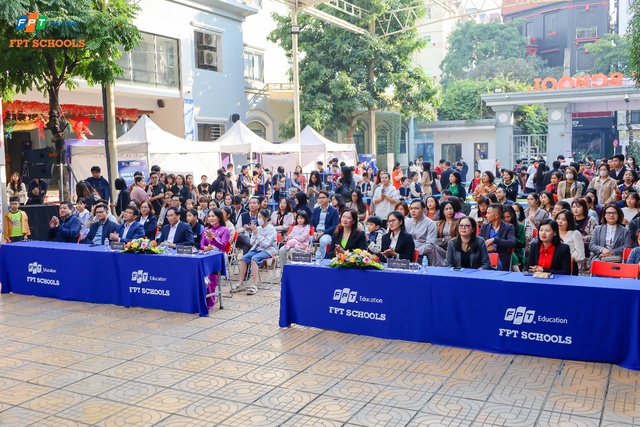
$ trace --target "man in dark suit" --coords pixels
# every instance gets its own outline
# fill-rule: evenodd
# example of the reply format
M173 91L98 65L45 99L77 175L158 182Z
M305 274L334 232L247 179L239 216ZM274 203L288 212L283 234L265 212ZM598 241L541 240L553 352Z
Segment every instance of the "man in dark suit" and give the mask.
M49 240L57 242L77 243L82 225L80 219L76 216L72 214L73 205L69 202L64 201L59 205L59 217L53 216L49 223L50 229L48 235Z
M126 243L132 240L145 237L145 231L143 225L137 221L139 214L137 207L133 206L127 206L123 213L123 223L119 225L116 231L111 233L108 240L115 241L124 242Z
M499 263L498 268L504 271L509 271L511 262L511 249L515 248L515 235L513 225L507 223L502 220L503 210L503 205L496 203L492 203L487 210L486 221L482 226L479 234L485 241L489 253L496 252L499 254Z
M610 170L609 176L616 180L619 185L623 184L624 180L623 178L626 171L627 170L624 164L625 160L625 156L622 154L616 154L610 158L612 167Z
M118 225L108 219L108 207L103 204L97 204L94 211L96 221L90 227L88 234L83 242L88 244L103 245L108 240L110 233L116 232Z
M163 226L161 234L158 239L158 243L167 242L170 248L174 248L178 245L194 246L194 239L192 229L187 223L180 221L178 208L172 207L167 210L166 216L167 224Z
M314 242L318 242L321 248L331 244L332 239L332 235L339 222L339 217L337 209L336 209L329 204L330 198L329 193L325 190L321 190L318 194L317 199L318 205L314 208L311 219L311 225L315 230L314 237Z

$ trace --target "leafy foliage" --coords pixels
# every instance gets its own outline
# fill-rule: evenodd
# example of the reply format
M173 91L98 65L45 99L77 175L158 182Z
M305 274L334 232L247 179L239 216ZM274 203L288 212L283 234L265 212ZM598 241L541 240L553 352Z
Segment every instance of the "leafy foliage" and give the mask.
M594 66L590 71L593 73L603 73L608 75L611 72L620 72L627 76L631 74L629 72L630 46L631 39L629 35L606 34L595 43L590 43L585 45L585 49L590 54L596 55Z
M495 114L491 108L487 107L481 99L482 94L494 93L496 89L500 89L504 92L513 92L526 91L528 86L523 83L501 78L490 80L479 80L465 79L452 82L447 88L443 96L443 101L439 112L441 120L471 120L495 118ZM514 113L516 125L529 134L542 134L547 132L547 121L546 112L542 106L538 105L520 106Z
M300 13L298 23L306 26L298 36L300 57L301 126L310 125L318 130L329 126L351 133L366 112L372 110L394 110L406 117L412 115L430 119L436 116L434 107L439 103L439 93L437 84L426 76L422 69L412 64L413 54L424 46L424 41L418 38L415 29L387 37L356 34ZM317 7L366 29L369 22L389 11L421 4L419 0L360 0L351 2L371 12L368 16L360 20L321 5ZM269 40L280 45L291 59L292 51L290 29L291 17L273 14L277 27L269 36ZM291 117L281 128L281 137L286 138L293 136L293 121ZM370 67L373 71L373 79L370 78Z
M630 3L630 12L632 12L632 17L629 23L628 34L629 32L631 38L630 45L630 58L629 62L630 66L630 71L634 72L633 76L637 86L640 86L640 2L636 1Z
M536 55L530 55L522 58L512 58L506 59L500 58L486 59L479 62L474 69L470 71L469 77L473 79L486 80L497 78L502 78L532 84L535 78L542 76L550 76L559 79L563 74L562 67L548 67L545 60Z
M504 24L497 21L480 25L474 21L467 21L458 25L448 38L448 52L440 65L443 75L443 86L451 81L469 78L474 68L484 61L519 59L524 58L526 53L526 39L519 33L518 28L520 21L514 21Z

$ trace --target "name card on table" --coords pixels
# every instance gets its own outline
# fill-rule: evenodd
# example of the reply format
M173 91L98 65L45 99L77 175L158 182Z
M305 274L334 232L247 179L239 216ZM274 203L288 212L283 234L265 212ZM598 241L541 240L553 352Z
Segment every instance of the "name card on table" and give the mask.
M402 259L389 258L387 261L387 268L392 269L396 269L409 270L410 268L410 260Z
M181 246L176 246L176 254L179 255L193 255L194 251L194 247L193 246L189 246L183 245Z
M294 252L291 254L292 262L303 263L312 263L312 254L308 253L302 253Z
M125 250L125 243L123 242L117 242L113 241L115 242L110 242L110 249L114 251L119 250Z

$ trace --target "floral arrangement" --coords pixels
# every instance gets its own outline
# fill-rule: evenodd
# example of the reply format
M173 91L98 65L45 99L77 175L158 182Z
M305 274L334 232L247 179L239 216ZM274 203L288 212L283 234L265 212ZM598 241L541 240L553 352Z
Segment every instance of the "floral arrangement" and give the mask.
M163 253L161 248L157 247L157 242L150 240L146 238L141 238L137 239L134 239L127 243L126 242L125 248L121 253L138 253L159 254Z
M338 254L333 258L328 266L335 268L349 268L372 269L377 269L382 270L386 267L379 263L379 258L376 256L364 250L356 249L353 251L348 251Z

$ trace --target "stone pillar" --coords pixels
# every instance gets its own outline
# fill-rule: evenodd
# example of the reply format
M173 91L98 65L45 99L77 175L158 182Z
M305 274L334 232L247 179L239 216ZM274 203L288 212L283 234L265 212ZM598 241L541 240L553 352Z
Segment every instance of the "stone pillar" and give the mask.
M571 142L571 133L567 136L566 128L567 124L571 127L571 111L567 108L571 103L550 103L545 105L548 111L548 130L547 153L547 164L554 162L559 154L568 157L572 155Z
M493 106L492 109L496 114L497 123L496 124L496 159L500 161L502 169L512 169L514 165L513 129L513 112L516 107L514 106Z

